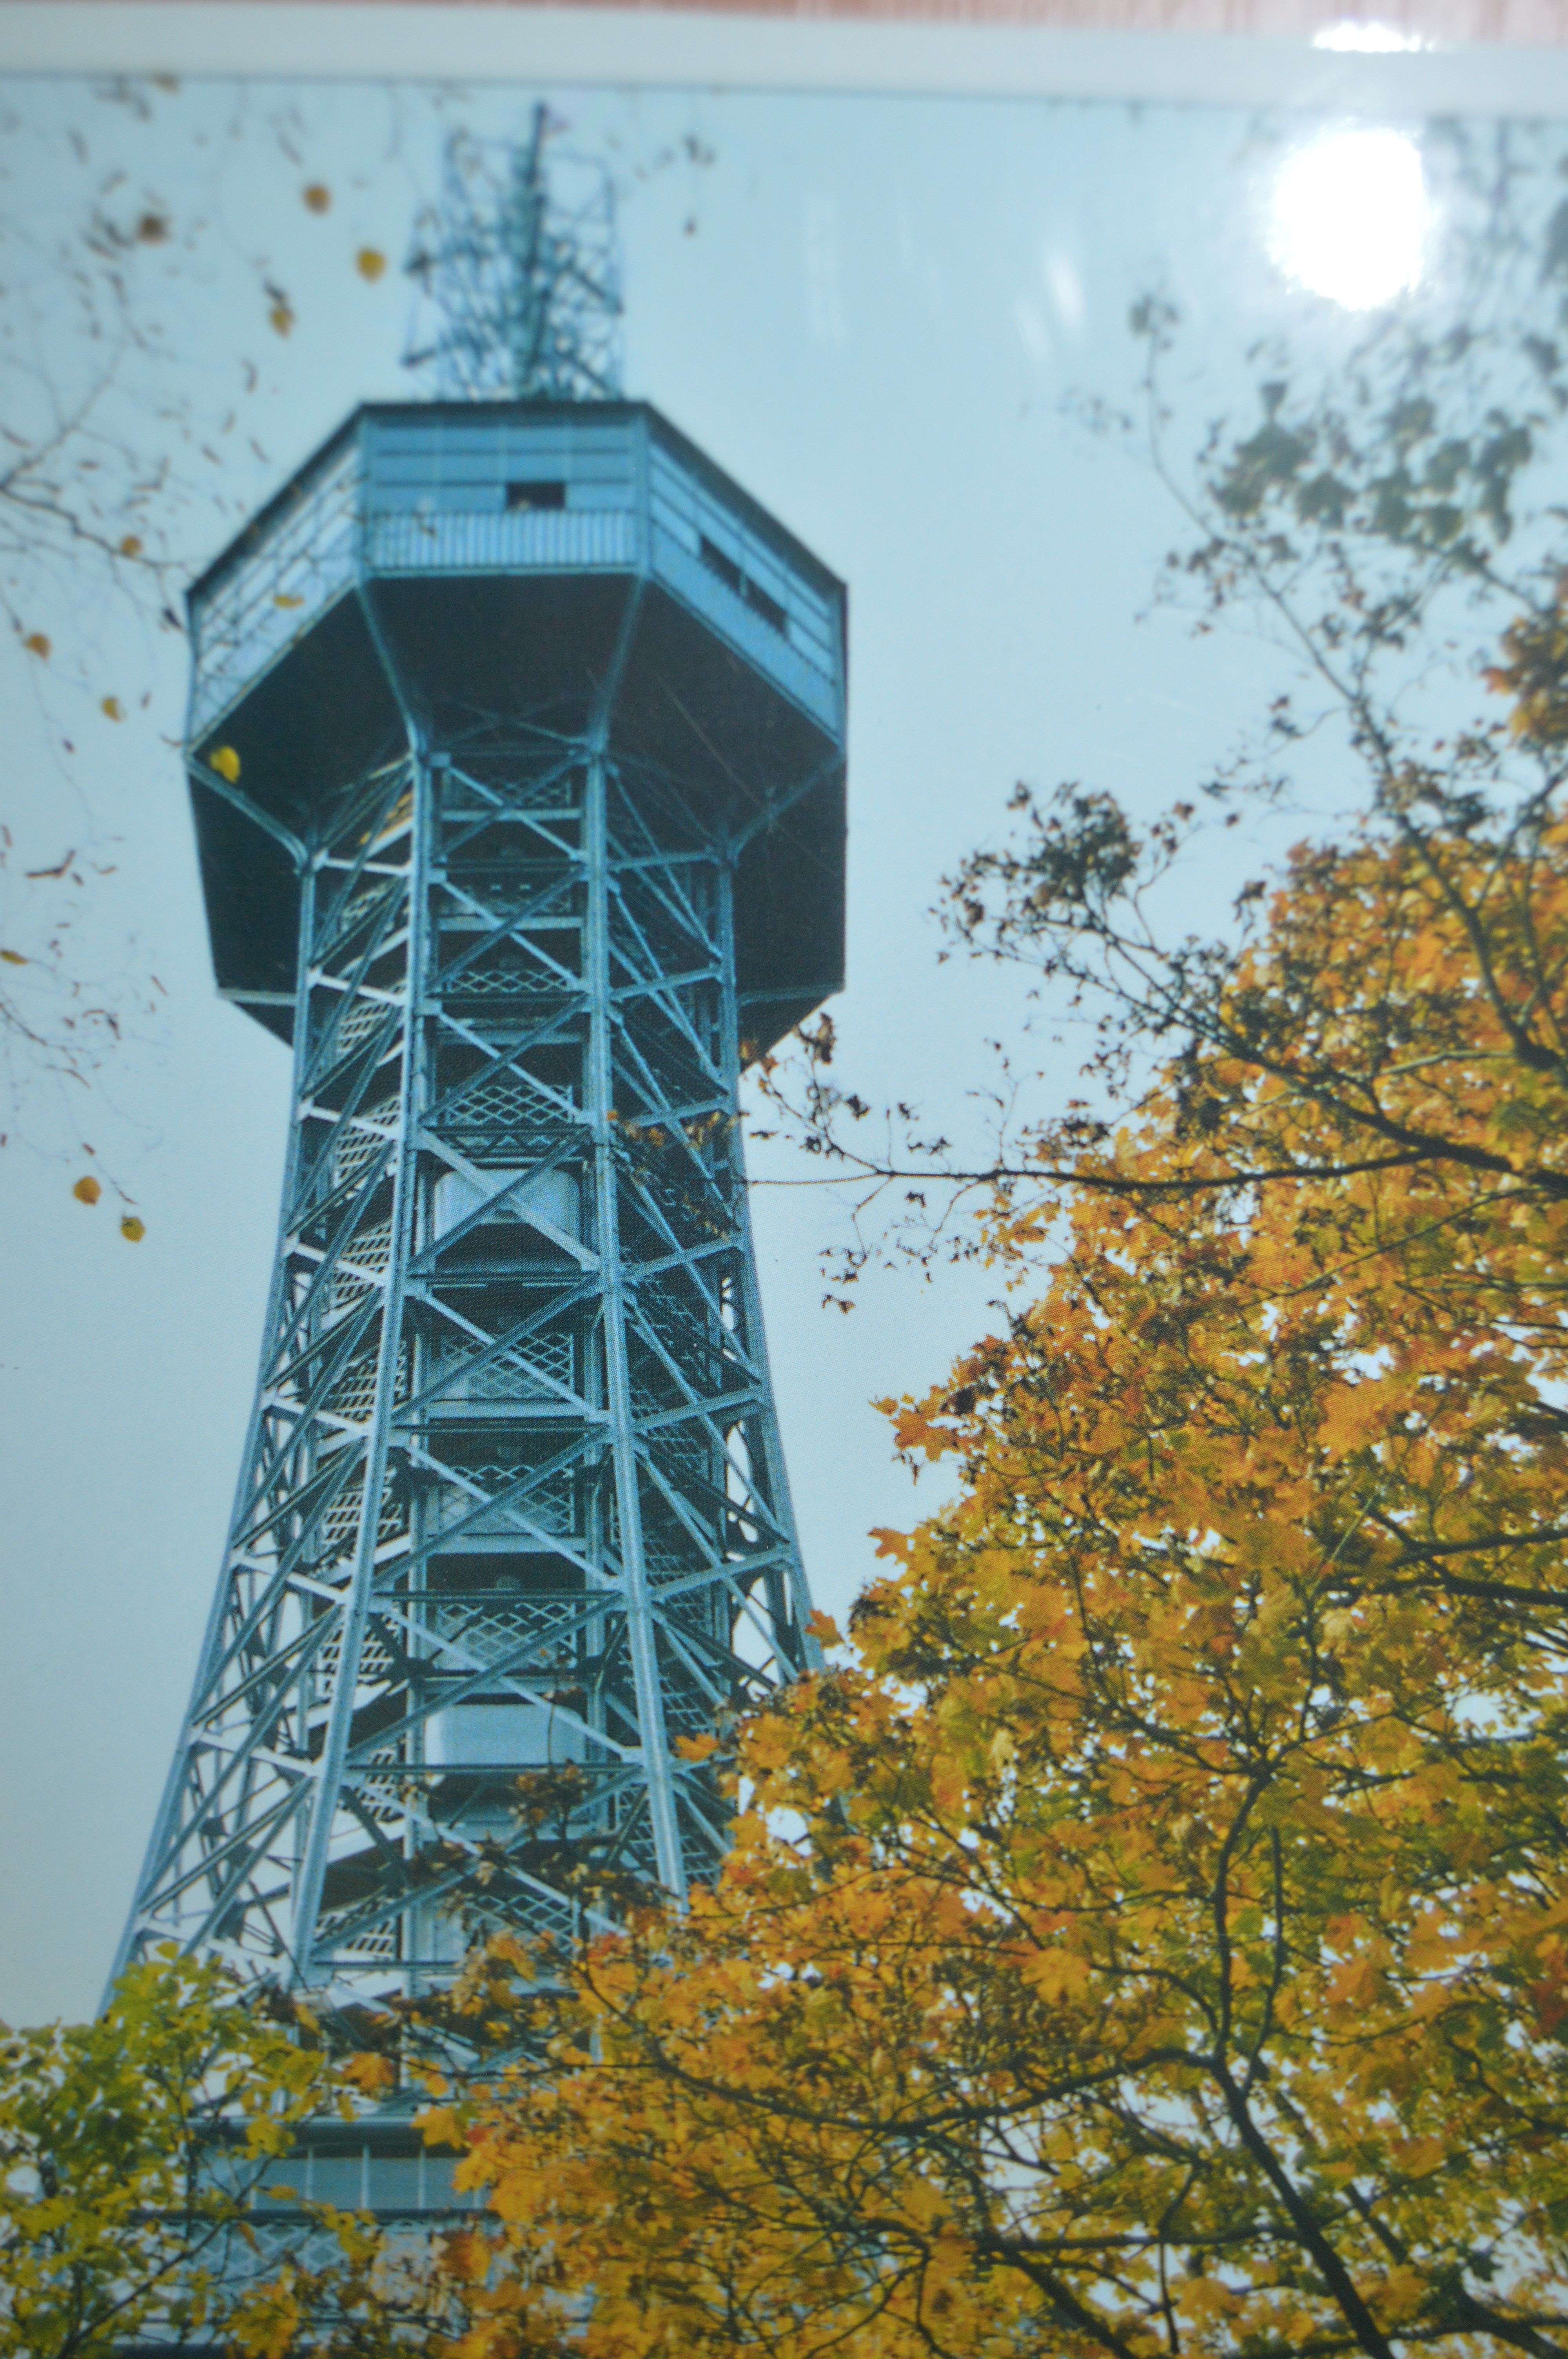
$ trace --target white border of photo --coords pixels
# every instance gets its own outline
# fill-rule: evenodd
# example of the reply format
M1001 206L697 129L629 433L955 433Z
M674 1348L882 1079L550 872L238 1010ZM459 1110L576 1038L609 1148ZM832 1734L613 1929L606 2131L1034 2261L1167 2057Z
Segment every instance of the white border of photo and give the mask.
M1434 40L1366 16L1324 24L1313 37L1287 38L1275 31L1151 31L1001 22L916 22L640 6L632 8L379 0L0 0L0 74L171 73L186 77L280 76L888 92L1297 106L1343 114L1568 117L1568 45ZM1280 21L1266 1L1236 12L1252 24ZM1498 16L1481 6L1470 12L1490 29Z

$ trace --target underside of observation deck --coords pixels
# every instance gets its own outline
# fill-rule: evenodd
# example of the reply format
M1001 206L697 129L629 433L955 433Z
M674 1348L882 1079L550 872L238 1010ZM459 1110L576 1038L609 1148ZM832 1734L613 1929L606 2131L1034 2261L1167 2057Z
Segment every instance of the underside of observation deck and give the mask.
M361 411L195 588L191 603L198 658L193 799L219 984L286 1037L298 932L290 838L306 843L343 784L402 750L409 720L432 742L452 743L494 726L572 743L594 727L621 763L676 779L732 851L737 982L745 1043L763 1050L843 984L843 597L841 585L648 407L634 404L567 405L466 404ZM242 795L226 797L211 756L225 747L239 758Z

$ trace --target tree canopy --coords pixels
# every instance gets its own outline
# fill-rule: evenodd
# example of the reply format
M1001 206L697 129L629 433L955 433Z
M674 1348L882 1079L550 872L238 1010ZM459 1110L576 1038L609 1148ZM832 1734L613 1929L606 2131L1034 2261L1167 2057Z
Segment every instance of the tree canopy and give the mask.
M954 879L958 935L1098 1000L1099 1104L1063 1108L985 1169L860 1156L871 1182L946 1176L981 1190L976 1245L1017 1285L1013 1308L926 1397L889 1404L900 1449L957 1468L952 1505L882 1546L892 1569L860 1601L834 1666L741 1733L736 1847L714 1888L561 1960L497 1944L469 1970L470 2003L511 2018L522 2060L436 2108L493 2203L490 2275L473 2282L473 2349L564 2344L601 2359L652 2354L1224 2354L1568 2352L1568 1930L1564 1267L1568 1138L1568 625L1557 514L1531 474L1565 405L1560 293L1568 212L1480 169L1498 285L1446 341L1416 311L1380 323L1325 392L1268 376L1257 423L1205 447L1180 577L1208 622L1243 602L1268 615L1298 670L1249 750L1149 828L1090 788L1020 799L1027 832ZM1205 821L1278 801L1330 714L1363 814L1314 834L1212 940L1159 929L1159 887ZM818 1151L850 1165L862 1103L823 1080L823 1035L808 1106ZM1142 309L1157 465L1170 320Z
M241 1977L217 1960L178 1955L171 1948L126 1970L93 2023L0 2032L0 2353L4 2359L104 2359L131 2351L225 2350L244 2358L383 2359L393 2346L415 2358L452 2354L467 2324L464 2268L478 2245L459 2217L399 2227L307 2193L305 2152L325 2128L339 2135L386 2094L396 2076L383 2049L395 2018L378 2026Z
M897 1421L903 1448L962 1461L956 1505L910 1536L884 1536L895 1569L856 1609L856 1654L747 1733L741 1837L717 1890L558 1967L564 1995L539 1997L520 1954L490 1962L546 2046L469 2114L518 2285L593 2298L582 2341L593 2354L669 2350L1152 2353L1568 2347L1563 2033L1568 2021L1562 1356L1563 974L1568 957L1568 836L1554 823L1500 873L1493 850L1433 836L1434 872L1398 843L1301 856L1232 985L1250 1021L1363 1072L1366 1103L1215 1059L1200 1123L1183 1065L1115 1149L1125 1174L1181 1183L1264 1141L1298 1169L1290 1186L1076 1201L1038 1299ZM1036 1251L1034 1214L998 1213L994 1251ZM1372 1100L1385 1121L1436 1147L1364 1151ZM1356 1027L1372 1005L1399 1052L1367 1058ZM1497 908L1478 945L1465 910ZM1311 976L1316 1037L1296 1005Z
M24 2359L71 2359L124 2349L149 2332L175 2345L222 2335L254 2288L248 2199L271 2163L288 2149L297 2125L335 2094L326 2056L302 2038L297 2012L265 1991L242 1992L217 1964L167 1957L130 1970L94 2023L13 2032L0 2027L0 2353Z

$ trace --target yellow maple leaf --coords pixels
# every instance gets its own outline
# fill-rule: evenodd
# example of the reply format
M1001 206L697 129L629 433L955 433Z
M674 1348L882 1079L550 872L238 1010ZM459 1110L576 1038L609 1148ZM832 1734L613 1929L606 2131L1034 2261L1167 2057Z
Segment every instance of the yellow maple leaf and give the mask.
M384 2093L396 2084L396 2069L392 2060L384 2055L372 2052L360 2052L348 2057L340 2067L344 2077L366 2096L372 2097Z

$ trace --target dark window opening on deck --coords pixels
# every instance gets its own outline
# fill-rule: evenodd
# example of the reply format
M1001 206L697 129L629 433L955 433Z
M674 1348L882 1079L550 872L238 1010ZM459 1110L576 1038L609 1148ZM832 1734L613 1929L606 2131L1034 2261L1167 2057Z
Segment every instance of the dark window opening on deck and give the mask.
M744 597L747 581L740 566L706 536L699 536L699 549L703 563L738 595Z
M743 593L747 603L771 627L783 636L786 631L786 615L784 608L748 577L745 582Z
M507 511L560 510L566 506L566 485L562 481L514 481L505 484L505 506Z
M784 636L786 632L787 619L784 608L744 572L739 565L706 536L699 536L699 551L703 563L775 631Z

